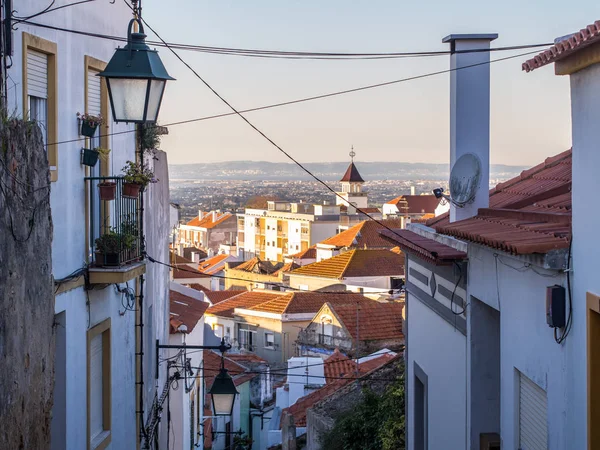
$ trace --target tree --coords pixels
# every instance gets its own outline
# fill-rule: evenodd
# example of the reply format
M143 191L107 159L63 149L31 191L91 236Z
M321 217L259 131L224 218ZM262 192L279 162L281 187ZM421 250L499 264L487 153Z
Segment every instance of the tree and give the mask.
M404 411L405 405L404 374L396 381L387 387L383 395L379 396L368 388L363 388L361 401L349 411L337 417L332 429L322 434L320 438L322 447L329 450L403 450L405 446L405 422Z

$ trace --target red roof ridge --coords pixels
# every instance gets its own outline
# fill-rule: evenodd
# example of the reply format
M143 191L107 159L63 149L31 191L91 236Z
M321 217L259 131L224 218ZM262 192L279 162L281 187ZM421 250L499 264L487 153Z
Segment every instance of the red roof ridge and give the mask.
M575 33L560 40L550 47L522 64L522 70L529 72L546 65L564 58L583 48L600 41L600 20L598 20Z
M341 180L339 181L344 182L358 182L363 183L364 181L357 169L354 163L355 162L351 162Z

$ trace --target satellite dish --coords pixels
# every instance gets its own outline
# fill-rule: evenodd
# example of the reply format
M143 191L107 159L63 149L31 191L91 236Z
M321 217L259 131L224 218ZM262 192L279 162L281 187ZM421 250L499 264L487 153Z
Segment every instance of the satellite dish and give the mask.
M481 179L481 164L479 158L473 154L464 154L457 160L452 169L450 176L450 197L452 202L458 206L463 206L473 201Z

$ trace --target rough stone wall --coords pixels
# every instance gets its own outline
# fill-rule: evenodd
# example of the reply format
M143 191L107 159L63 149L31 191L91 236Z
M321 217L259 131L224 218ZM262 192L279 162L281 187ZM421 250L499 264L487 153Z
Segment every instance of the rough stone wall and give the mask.
M1 119L0 124L0 422L0 449L49 449L53 385L54 381L54 302L51 257L53 231L49 198L50 182L48 163L39 128L30 122Z

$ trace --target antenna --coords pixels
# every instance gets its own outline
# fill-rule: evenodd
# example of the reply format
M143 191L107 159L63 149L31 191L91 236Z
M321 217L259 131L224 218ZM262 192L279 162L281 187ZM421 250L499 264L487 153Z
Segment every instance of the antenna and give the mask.
M479 158L473 154L468 153L461 156L454 165L451 171L449 185L450 195L444 193L442 188L433 189L433 194L438 198L443 198L447 200L457 207L461 208L474 201L477 189L479 186L481 178L481 164Z

